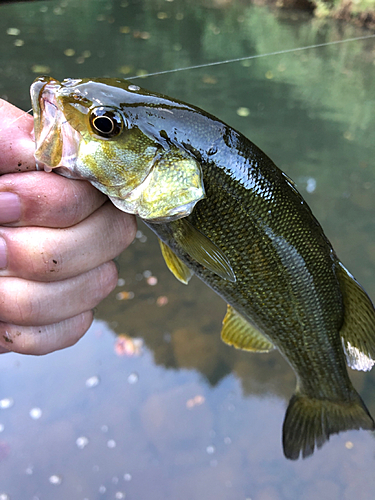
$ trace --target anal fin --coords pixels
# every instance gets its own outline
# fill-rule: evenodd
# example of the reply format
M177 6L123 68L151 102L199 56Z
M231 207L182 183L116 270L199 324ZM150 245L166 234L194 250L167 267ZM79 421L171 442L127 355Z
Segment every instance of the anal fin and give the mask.
M223 327L221 333L221 337L224 342L237 348L249 351L258 352L268 352L274 348L274 345L261 333L228 304L226 314L223 321Z
M346 355L348 366L354 369L366 371L371 370L375 362L375 310L371 300L363 289L355 279L339 261L338 275L344 303L344 321L340 333L342 339L344 351Z

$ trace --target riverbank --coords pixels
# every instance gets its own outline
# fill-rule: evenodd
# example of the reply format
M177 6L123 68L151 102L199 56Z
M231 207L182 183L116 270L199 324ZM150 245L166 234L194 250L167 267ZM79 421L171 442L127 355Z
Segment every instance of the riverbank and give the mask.
M330 1L324 0L276 0L273 2L277 7L288 8L295 8L305 10L312 11L316 17L321 18L329 17L346 21L375 30L375 0L334 0ZM255 0L258 5L260 0Z
M316 0L316 8L314 11L315 15L319 16L323 16L327 15L335 18L353 22L362 26L365 26L372 29L375 29L375 1L371 0L343 0L335 1L331 4L328 3L321 0Z

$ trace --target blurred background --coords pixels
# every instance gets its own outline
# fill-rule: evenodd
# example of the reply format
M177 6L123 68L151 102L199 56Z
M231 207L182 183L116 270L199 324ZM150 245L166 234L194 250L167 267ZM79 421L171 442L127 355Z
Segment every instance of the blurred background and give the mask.
M101 499L158 500L217 500L372 499L375 486L375 443L373 433L351 431L331 438L324 448L305 461L291 462L282 457L281 428L287 403L295 388L295 375L277 351L263 355L240 352L222 343L219 335L226 307L223 301L195 277L186 287L174 278L163 262L156 237L140 222L135 242L119 257L120 275L117 289L99 306L95 322L86 336L74 347L39 358L9 354L0 356L0 500L97 500ZM47 73L55 78L107 76L129 78L141 86L199 106L245 134L274 160L296 183L342 260L375 300L375 146L373 138L375 121L375 38L282 53L230 63L147 77L146 74L322 44L371 35L371 30L344 21L313 16L312 12L221 0L81 0L0 4L0 96L28 111L30 107L29 88L35 77ZM350 372L350 376L371 411L375 415L375 373Z

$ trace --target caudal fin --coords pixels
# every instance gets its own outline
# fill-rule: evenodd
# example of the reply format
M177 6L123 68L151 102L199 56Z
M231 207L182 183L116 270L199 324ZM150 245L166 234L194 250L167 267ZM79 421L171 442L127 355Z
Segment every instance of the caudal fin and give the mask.
M319 448L329 439L329 435L352 429L357 429L374 430L375 426L374 421L360 397L356 392L352 401L346 402L334 402L327 400L313 399L303 395L294 395L291 399L285 415L283 427L283 443L284 455L289 459L295 460L299 458L300 454L305 458L313 454L315 447Z

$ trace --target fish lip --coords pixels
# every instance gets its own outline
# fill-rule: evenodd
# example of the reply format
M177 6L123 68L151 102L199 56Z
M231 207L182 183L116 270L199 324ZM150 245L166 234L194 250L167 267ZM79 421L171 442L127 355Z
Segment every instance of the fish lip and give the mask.
M60 174L74 178L80 177L74 173L74 168L78 155L78 149L81 138L79 132L73 129L66 119L61 105L59 101L59 96L62 89L62 84L57 80L48 76L43 76L36 79L31 86L30 91L32 105L34 117L34 130L36 149L34 154L36 161L36 166L38 170L50 171L58 168ZM66 86L73 85L77 80L70 79Z

